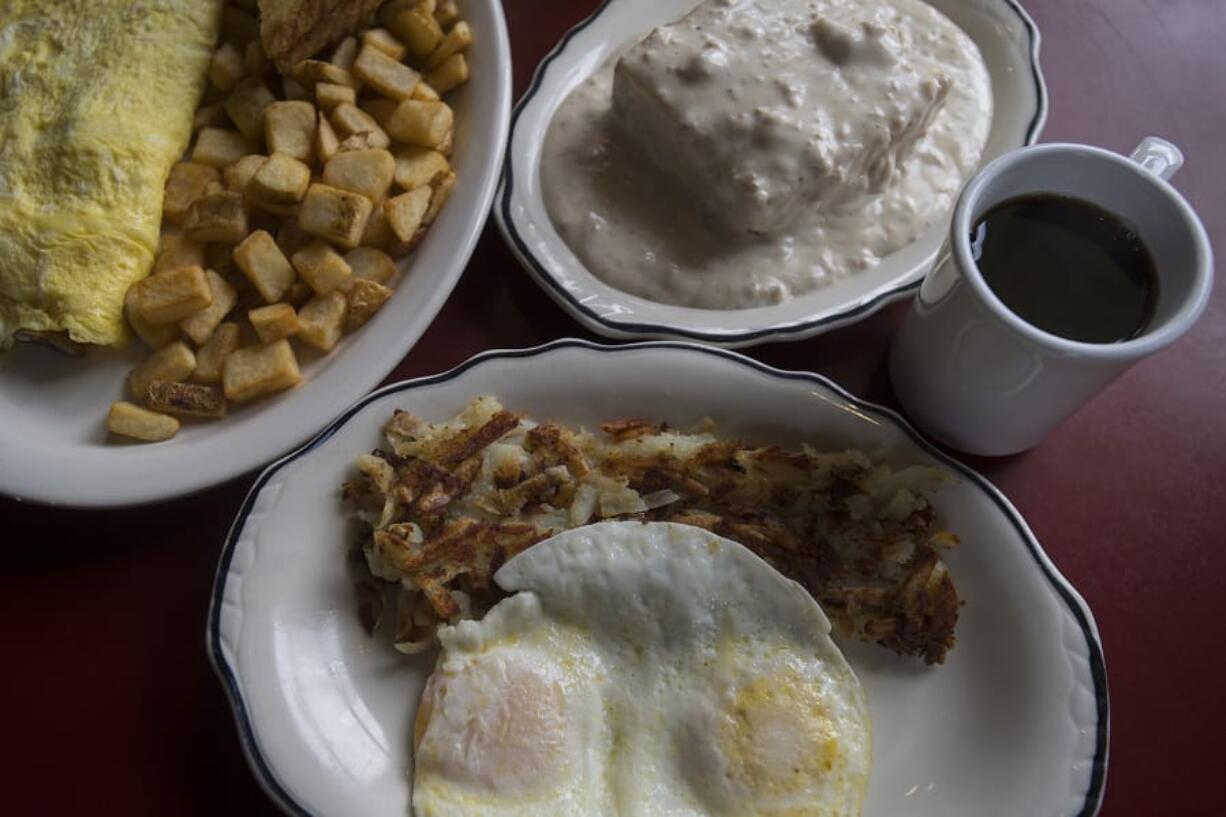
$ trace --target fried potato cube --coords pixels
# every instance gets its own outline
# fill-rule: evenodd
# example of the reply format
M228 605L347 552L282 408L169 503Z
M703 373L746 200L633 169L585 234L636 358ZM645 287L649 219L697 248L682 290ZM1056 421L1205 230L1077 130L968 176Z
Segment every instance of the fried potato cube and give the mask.
M153 324L145 320L139 309L139 296L135 284L127 290L125 297L124 306L125 316L130 327L145 345L154 350L161 349L177 339L179 332L178 326L174 324Z
M135 284L141 318L154 325L175 323L209 305L212 300L212 292L202 268L197 265L173 269L145 278Z
M355 77L347 70L333 64L316 60L304 60L296 65L293 70L293 76L306 87L322 82L342 85L357 89L359 84Z
M386 131L387 123L400 103L396 100L379 97L374 97L362 101L358 106L373 118L380 127Z
M191 376L192 381L207 383L221 383L223 365L226 357L241 346L241 330L237 323L223 322L214 331L211 337L196 353L196 367Z
M180 162L172 167L166 182L163 206L163 218L167 221L177 224L181 222L191 204L197 199L203 196L206 188L210 182L220 182L221 174L215 167L187 162Z
M397 150L394 157L395 161L394 179L397 185L406 191L431 184L436 178L451 169L448 160L438 151L428 148L409 146Z
M383 305L393 294L392 290L375 281L367 279L356 279L353 284L348 294L348 304L344 326L346 331L352 331L364 325Z
M161 241L161 247L153 268L153 275L169 270L187 266L204 266L205 245L192 239L180 232L163 234Z
M382 206L388 222L397 238L403 242L411 242L423 226L426 213L429 207L432 192L430 187L421 187L389 199Z
M301 201L310 183L311 170L308 165L286 154L273 153L265 163L259 168L246 189L246 195L260 204L293 204Z
M238 243L248 234L247 216L243 206L243 195L229 191L223 191L207 195L197 200L189 207L184 223L184 228L188 237L203 242Z
M269 157L261 154L248 154L224 169L223 173L227 189L233 192L244 194L252 179Z
M255 141L264 136L264 118L267 107L277 100L261 78L249 77L239 82L223 104L228 115L245 138Z
M457 180L456 174L450 170L436 179L434 183L429 207L423 219L424 224L428 226L434 222L442 208L448 199Z
M296 308L302 305L310 298L314 296L314 292L303 280L297 280L291 287L285 297L285 301Z
M142 401L146 399L149 384L156 380L178 382L186 380L196 369L196 357L184 341L177 341L151 354L130 372L128 380L132 393Z
M353 272L342 256L333 249L326 241L314 241L293 254L291 261L303 280L318 294L326 294L338 288L346 288Z
M461 53L457 53L448 58L427 74L425 78L429 85L440 94L445 94L468 81L469 75L468 65L465 56Z
M369 45L362 48L353 65L353 73L358 79L377 92L392 99L405 100L411 97L413 89L420 80L421 76L418 72L374 47Z
M373 208L360 242L360 246L367 247L384 248L389 246L395 239L382 207L378 206Z
M377 13L377 17L380 23L385 27L389 27L394 18L404 11L412 8L420 4L425 5L421 0L390 0L380 7ZM433 12L434 2L429 2L431 14Z
M389 27L407 46L412 57L419 61L426 59L437 48L444 38L443 30L430 11L420 5L414 8L408 9L397 14Z
M355 286L359 279L370 281L380 284L386 284L396 273L395 263L388 254L377 248L362 246L349 251L345 256L345 260L351 269Z
M200 130L191 157L192 162L219 168L224 168L249 154L259 153L257 145L237 131L211 127L205 127Z
M284 338L291 337L297 333L299 329L298 317L294 307L287 303L278 303L252 309L248 313L248 318L261 343L268 344Z
M237 349L226 358L222 373L223 388L226 399L236 402L243 402L260 396L290 388L302 380L297 360L288 340L282 339L272 344Z
M276 101L269 105L265 113L264 130L269 154L281 153L299 161L309 163L314 159L314 145L317 117L314 105L305 101Z
M298 311L299 330L298 339L322 351L330 351L340 339L348 305L345 295L338 291L332 291L325 294L318 294L305 303Z
M345 38L337 45L328 61L334 65L348 71L350 71L358 54L359 44L355 37L351 36Z
M181 320L178 325L186 335L198 346L205 344L211 337L213 332L237 302L237 294L227 281L211 269L204 272L212 295L212 302L206 307Z
M193 117L193 131L206 127L228 128L232 125L221 102L217 102L199 107Z
M452 110L446 103L411 100L406 100L399 105L388 123L387 133L400 142L412 145L435 148L443 142L454 123L454 115Z
M335 156L325 165L322 176L323 184L361 194L373 202L380 202L387 194L393 180L395 169L395 160L388 150L368 150L346 151Z
M303 201L298 217L298 224L306 232L332 242L345 249L352 249L358 245L373 207L372 201L358 194L317 183L311 185Z
M362 42L364 46L375 48L397 61L403 60L407 52L407 46L390 33L386 28L372 28L362 33Z
M446 157L450 158L454 150L454 128L448 131L443 140L437 147L437 150Z
M246 72L249 76L261 77L268 73L271 64L260 40L256 39L247 44L244 54L244 61Z
M445 36L425 62L426 71L430 71L436 68L453 55L461 52L471 46L473 39L471 29L466 21L461 20L457 22Z
M244 55L239 49L229 43L223 43L214 53L211 59L209 69L209 80L219 91L230 92L246 73Z
M321 111L318 118L318 124L316 133L315 150L316 155L320 162L327 163L339 150L339 140L329 121Z
M444 29L449 29L460 19L459 10L455 0L440 0L434 12L435 18Z
M359 133L367 134L370 147L387 148L390 144L390 140L386 131L367 113L355 105L346 103L342 103L333 110L330 116L331 123L339 136L344 139Z
M296 279L295 270L282 250L266 230L257 230L249 235L244 241L234 248L233 255L235 261L244 274L267 303L274 303L280 300Z
M155 380L150 383L147 392L147 405L153 410L170 414L209 418L220 418L225 416L226 410L225 398L221 389L215 386Z
M340 104L356 104L357 97L356 92L353 88L331 83L319 83L315 85L316 99L322 111L330 112Z
M236 272L236 265L233 260L232 255L233 247L226 244L211 243L205 246L205 262L202 266L207 270L211 269L225 278Z
M441 96L423 77L423 81L419 82L415 88L412 98L421 101L441 101Z
M115 434L147 442L156 442L165 440L174 436L180 428L179 420L172 417L149 410L125 401L119 401L112 404L108 413L107 424L108 431Z

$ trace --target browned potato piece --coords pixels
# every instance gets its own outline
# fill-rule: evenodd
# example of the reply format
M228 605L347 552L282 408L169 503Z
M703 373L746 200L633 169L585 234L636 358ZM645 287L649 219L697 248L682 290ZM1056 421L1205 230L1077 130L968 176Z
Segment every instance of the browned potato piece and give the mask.
M330 112L340 104L356 104L357 96L354 88L331 83L317 83L315 87L316 99L321 110L325 112Z
M357 89L360 84L349 71L333 64L316 60L305 60L294 67L293 73L295 78L307 88L319 82L324 82L343 85Z
M201 197L210 182L220 182L221 174L215 167L187 162L181 162L173 166L166 182L163 206L163 219L176 224L181 222L192 202Z
M412 145L432 148L439 147L453 127L455 114L446 103L411 100L406 100L399 105L389 121L387 132L398 141Z
M224 175L227 189L233 192L243 194L259 169L267 162L269 157L261 154L250 154L242 158L225 168Z
M266 108L277 100L261 78L251 77L239 82L224 103L225 110L243 136L250 140L259 140L264 134L264 118Z
M369 146L379 148L387 148L390 144L389 134L382 129L373 117L355 105L344 103L335 107L330 116L330 121L339 136L344 139L359 133L367 134Z
M268 344L297 334L299 327L297 314L292 306L287 303L277 303L250 310L248 314L249 320L261 343Z
M271 65L264 50L262 43L257 39L247 44L244 55L244 61L246 72L249 76L262 77L267 73Z
M235 262L267 303L274 303L280 300L296 279L296 274L290 262L282 250L267 231L259 230L252 233L234 249L233 255Z
M205 273L212 296L212 302L206 307L181 320L179 325L183 332L198 346L205 344L211 337L213 332L238 301L236 292L222 277L212 270L206 270Z
M264 395L289 388L300 382L301 378L298 363L288 340L283 339L269 345L241 348L231 353L226 359L223 369L223 385L225 397L231 401L242 402Z
M286 154L274 153L257 171L246 189L246 195L260 204L293 204L302 200L310 183L311 169L304 163Z
M412 242L422 227L425 215L429 207L432 192L430 187L421 187L387 200L382 207L389 224L398 239L403 242Z
M395 165L394 178L397 185L406 191L431 184L436 178L450 169L449 161L438 151L428 148L409 146L397 150L395 154Z
M193 162L219 168L224 168L249 154L258 153L258 146L239 132L220 128L204 127L199 132L191 158Z
M221 381L223 364L226 357L241 346L241 330L237 323L224 322L215 329L210 339L196 352L196 367L191 376L192 381L207 383L217 383Z
M411 98L421 101L439 101L441 97L439 93L431 87L429 83L423 77L423 81L418 83Z
M362 246L349 251L344 257L352 272L355 285L358 279L368 280L380 284L385 284L395 275L396 269L395 263L388 254L377 248Z
M154 350L161 349L176 339L179 334L178 326L174 324L151 324L143 318L139 308L139 297L135 284L127 290L125 297L125 316L130 327L145 345Z
M449 197L457 179L456 174L450 170L435 180L429 207L423 219L424 225L428 226L433 223Z
M265 136L269 152L284 154L302 162L311 162L314 157L314 143L317 117L315 108L310 102L300 101L276 101L269 105L265 114Z
M206 127L229 128L232 124L224 110L224 106L220 101L212 104L201 106L196 112L193 119L193 129L197 130Z
M407 46L395 37L385 28L372 28L362 33L362 42L364 46L376 48L393 59L398 61L403 60L407 52Z
M297 279L285 296L285 301L296 308L300 306L315 294L313 290L303 281Z
M455 0L439 0L437 7L434 12L434 16L442 28L447 29L451 28L459 19L459 10Z
M381 206L374 208L368 221L360 242L361 246L368 247L384 248L390 245L395 239Z
M333 291L326 294L318 294L301 307L298 312L299 328L298 339L325 352L330 351L341 337L343 324L347 310L347 300L344 294L338 291Z
M203 242L238 243L248 234L248 228L246 215L243 205L243 195L228 191L209 194L191 204L184 222L185 233L192 239Z
M388 122L398 106L399 101L380 97L374 97L362 101L358 106L367 113L385 130Z
M215 386L153 380L147 390L147 404L151 410L172 414L208 418L223 418L226 412L225 399L221 389Z
M325 241L314 241L296 252L291 259L294 266L303 279L316 293L326 294L338 288L345 288L351 277L352 273L344 258Z
M425 67L427 71L435 69L451 56L468 48L473 42L472 32L467 22L462 20L457 22L445 36L425 62Z
M156 442L165 440L174 436L180 428L180 422L173 417L157 413L125 401L119 401L112 404L108 414L107 427L111 433L147 442Z
M196 356L183 341L177 341L151 354L129 373L129 385L133 394L142 401L146 399L149 384L156 380L179 382L187 379L193 372L196 367Z
M425 78L431 88L440 94L445 94L467 81L469 77L469 70L465 56L461 53L455 53L427 74Z
M398 13L389 27L407 46L412 57L418 61L426 59L439 45L444 39L444 34L440 25L430 12L421 6Z
M221 91L227 92L233 89L237 83L246 74L244 55L234 46L228 43L223 43L213 54L209 68L209 79L212 84Z
M330 63L348 71L351 70L358 53L359 45L355 37L350 36L342 40L335 48L329 60Z
M380 23L386 27L390 27L392 20L402 12L423 3L422 0L389 0L380 7L377 13L377 17ZM433 13L433 3L431 3L431 13Z
M298 224L306 232L334 243L346 249L351 249L358 245L373 207L370 200L361 195L322 184L311 184L302 203L298 217Z
M339 140L329 121L321 111L319 115L315 146L315 154L321 162L326 163L339 151Z
M388 150L354 150L337 154L324 167L322 181L327 185L361 194L373 202L380 202L387 194L392 182L395 169L395 160Z
M203 269L197 266L172 269L141 280L134 285L137 293L137 302L142 318L151 324L160 325L176 322L209 305L212 300L212 293Z
M392 290L375 281L366 279L356 279L353 284L348 294L348 304L344 326L346 331L352 331L364 325L382 306L392 295Z
M315 239L315 237L301 229L296 220L289 219L282 222L277 231L276 240L277 245L287 258Z
M204 266L205 245L200 242L194 240L180 232L163 234L161 241L161 248L154 265L153 274L157 274L168 270L186 266Z
M374 47L369 45L362 48L353 65L353 72L356 77L375 91L393 99L404 100L410 98L414 88L422 76L418 72Z

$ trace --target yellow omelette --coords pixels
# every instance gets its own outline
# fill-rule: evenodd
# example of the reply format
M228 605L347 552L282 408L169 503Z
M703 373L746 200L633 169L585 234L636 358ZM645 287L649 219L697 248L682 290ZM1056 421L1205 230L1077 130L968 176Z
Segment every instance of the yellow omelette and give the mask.
M16 330L64 330L77 342L111 345L127 340L122 303L129 285L148 274L157 248L165 179L187 146L219 25L222 0L5 0L0 3L0 347L9 346Z

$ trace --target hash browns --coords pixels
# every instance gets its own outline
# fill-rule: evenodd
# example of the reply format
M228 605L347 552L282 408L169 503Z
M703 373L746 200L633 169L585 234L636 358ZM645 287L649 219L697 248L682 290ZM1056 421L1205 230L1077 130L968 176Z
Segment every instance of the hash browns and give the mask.
M602 424L599 434L533 421L504 409L495 398L483 395L446 423L435 424L398 410L383 429L387 446L357 459L358 475L343 484L342 497L367 526L355 550L367 571L360 595L363 617L371 630L380 623L386 582L397 585L395 640L398 649L413 653L430 647L438 624L479 615L503 595L491 579L499 567L517 553L562 530L609 518L678 522L698 526L741 543L808 590L818 600L839 633L939 664L953 645L960 601L941 554L958 540L941 528L927 497L951 478L938 468L917 465L895 469L861 451L819 452L806 445L797 451L717 438L708 427L682 434L644 418L623 418Z

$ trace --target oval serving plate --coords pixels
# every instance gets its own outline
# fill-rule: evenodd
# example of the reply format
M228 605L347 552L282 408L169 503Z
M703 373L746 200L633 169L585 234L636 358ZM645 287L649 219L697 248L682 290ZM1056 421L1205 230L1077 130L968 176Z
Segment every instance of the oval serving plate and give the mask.
M386 643L369 638L360 625L345 552L357 530L344 516L338 492L357 455L380 445L382 424L399 407L436 421L450 417L478 394L496 395L510 410L590 428L613 417L645 416L683 427L711 416L721 433L753 442L881 449L894 464L929 463L945 467L958 479L935 496L934 505L963 543L946 558L964 604L956 645L944 665L930 668L872 645L840 644L869 691L877 757L864 817L963 817L1092 817L1101 802L1107 760L1108 702L1101 644L1089 608L1049 560L1013 506L986 480L930 446L895 413L854 398L829 381L811 374L775 370L730 351L661 341L612 347L565 339L536 349L487 352L444 374L388 386L358 402L304 447L273 465L257 480L231 528L218 567L207 627L207 649L233 706L241 743L262 786L286 811L294 815L403 817L410 799L411 736L415 705L435 655L400 656Z
M484 226L502 163L510 112L511 57L501 3L496 0L470 0L462 5L474 34L469 83L454 96L459 137L453 161L458 178L450 200L418 248L401 263L392 300L360 331L346 337L330 355L303 359L304 383L291 391L238 408L220 422L187 423L173 440L145 445L108 442L105 423L109 404L124 398L126 373L145 356L137 341L124 350L91 349L83 359L68 358L42 347L20 346L0 356L0 494L43 503L87 507L121 506L152 502L204 489L264 464L300 444L386 376L423 334L460 278Z
M539 175L542 147L554 112L571 91L604 64L655 27L679 18L695 5L695 0L605 0L594 14L571 30L542 62L526 95L516 104L502 182L495 203L495 218L510 248L541 287L586 328L611 338L675 338L696 340L732 348L772 341L803 339L863 319L886 304L912 294L938 254L948 228L948 215L929 227L913 243L886 257L877 267L780 304L741 310L708 310L657 303L614 288L590 273L556 232L544 204ZM1039 34L1034 22L1015 0L927 0L965 30L979 46L990 72L996 110L982 162L1037 140L1047 114L1047 93L1038 62Z

